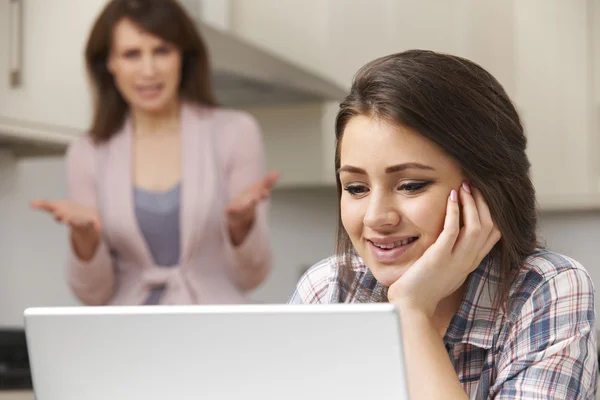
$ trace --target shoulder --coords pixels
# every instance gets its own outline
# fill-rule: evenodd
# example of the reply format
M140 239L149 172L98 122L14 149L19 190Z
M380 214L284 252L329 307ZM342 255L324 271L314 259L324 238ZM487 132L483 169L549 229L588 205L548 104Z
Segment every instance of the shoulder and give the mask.
M67 164L71 166L77 166L91 164L96 157L97 147L91 135L86 134L72 140L68 146L66 152L66 156Z
M104 152L115 145L119 147L118 143L122 135L120 132L104 142L97 143L92 136L88 133L74 139L68 145L65 156L68 163L81 164L89 164L93 163L100 153Z
M229 159L241 151L246 155L250 155L261 158L264 151L264 146L262 132L258 122L254 116L247 112L243 111L225 108L214 108L198 107L194 109L202 119L208 120L210 128L210 134L214 138L222 157Z
M579 262L572 258L549 250L539 249L526 258L524 265L517 275L511 288L513 295L528 291L533 292L553 282L577 279L581 285L593 287L591 277L587 271Z
M238 127L242 127L254 129L258 129L258 123L255 117L250 113L245 111L226 108L215 108L211 110L212 117L217 124L226 127L233 126Z
M337 256L331 256L320 261L309 268L302 276L297 284L296 289L290 301L292 303L308 304L323 303L327 303L331 302L330 289L335 283L339 265Z
M94 138L89 132L81 135L70 142L67 148L67 155L79 153L83 153L87 155L92 155L111 147L118 146L122 143L125 131L123 127L107 140L98 142Z
M86 134L72 140L69 144L67 148L67 153L68 155L79 152L88 152L86 153L94 152L95 148L93 139L90 134Z
M350 302L359 301L359 296L349 296L347 283L341 282L341 270L345 268L350 268L354 274L354 280L356 278L362 293L368 298L376 288L376 282L361 258L357 254L353 254L348 266L342 256L334 255L319 261L307 270L300 279L296 287L296 289L290 301L291 303L302 304Z
M528 304L542 302L547 305L551 303L560 301L572 304L580 308L594 306L594 285L588 272L579 262L570 257L548 250L540 249L531 254L525 261L524 265L515 278L509 291L509 298L512 304L510 314L513 320L523 313L524 309L528 308Z
M248 136L260 136L261 130L257 119L249 112L227 108L213 107L215 108L195 107L196 112L201 114L205 118L210 119L212 128L217 134L221 136L225 135L229 136L233 135L242 138Z
M528 257L510 289L509 305L505 321L497 338L497 375L494 391L503 398L515 393L562 393L564 397L575 398L595 390L598 371L595 319L594 287L588 273L580 263L570 257L547 250L537 250Z

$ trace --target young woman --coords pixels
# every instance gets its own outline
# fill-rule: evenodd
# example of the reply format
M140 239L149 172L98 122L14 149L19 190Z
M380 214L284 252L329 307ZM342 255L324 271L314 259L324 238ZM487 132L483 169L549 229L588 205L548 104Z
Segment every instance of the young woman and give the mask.
M267 227L267 198L278 174L265 175L265 157L261 134L255 120L245 113L219 108L213 95L207 50L193 23L175 0L114 0L108 3L93 26L85 54L87 67L96 96L94 120L88 135L74 142L67 152L69 199L60 201L37 200L33 206L50 214L70 228L71 250L67 281L82 303L93 305L244 303L247 292L257 287L270 271L270 252Z
M336 123L336 165L340 212L337 255L322 261L311 268L299 282L291 303L393 302L400 312L411 399L595 399L598 372L593 284L587 272L577 261L542 248L536 239L536 202L526 150L526 139L519 116L503 88L489 73L469 60L428 51L412 50L378 59L364 66L356 76L350 93L341 105Z

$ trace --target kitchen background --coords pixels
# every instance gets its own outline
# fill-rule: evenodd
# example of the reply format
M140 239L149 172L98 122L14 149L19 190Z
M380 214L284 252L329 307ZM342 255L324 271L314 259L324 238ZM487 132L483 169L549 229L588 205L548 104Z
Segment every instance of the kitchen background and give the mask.
M231 104L236 104L235 90L256 90L267 94L259 106L248 99L236 105L253 113L262 124L271 168L281 171L284 178L272 198L271 219L274 268L268 280L251 298L257 302L286 302L304 268L332 253L337 220L336 196L333 177L333 118L338 94L348 89L353 73L364 63L380 55L412 48L429 48L473 58L498 77L521 110L528 131L534 180L539 194L541 214L540 233L551 248L580 260L600 288L600 264L598 253L600 227L600 0L307 0L181 0L209 32L221 32L292 66L303 74L288 75L288 84L301 86L302 82L314 82L311 100L268 101L269 86L282 76L276 68L258 87L226 79L233 86ZM65 283L66 230L42 214L30 211L29 200L40 197L61 198L66 195L62 152L69 139L85 129L89 115L88 95L81 63L81 52L90 24L106 0L0 0L0 327L22 327L22 311L29 306L76 305ZM226 43L214 51L224 72L235 48ZM11 85L11 70L21 73L21 84Z

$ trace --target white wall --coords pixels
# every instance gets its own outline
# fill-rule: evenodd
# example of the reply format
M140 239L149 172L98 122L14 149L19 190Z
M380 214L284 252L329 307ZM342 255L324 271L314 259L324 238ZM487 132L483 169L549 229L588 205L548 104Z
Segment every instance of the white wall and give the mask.
M22 311L29 306L47 306L76 304L64 282L64 262L67 248L66 231L47 216L30 210L28 204L31 199L43 196L58 198L65 196L65 188L63 172L64 165L61 159L34 160L17 163L7 162L0 159L0 326L22 326ZM267 282L252 296L255 302L286 302L303 268L333 253L337 214L335 188L311 189L276 191L273 197L271 217L275 267ZM542 235L551 248L578 259L590 272L597 286L600 286L600 266L598 261L597 240L600 236L600 212L547 214L542 217L541 225Z
M333 254L337 227L337 197L335 187L318 189L301 189L276 191L273 197L271 213L271 238L273 246L275 268L267 282L253 296L254 301L267 302L277 302L286 301L293 292L298 279L306 268L318 261Z
M70 305L75 303L64 283L64 261L66 256L67 240L66 229L55 223L52 219L29 209L29 201L38 197L59 198L64 197L66 192L62 159L53 159L16 163L2 162L0 172L0 325L21 326L22 312L25 307L33 305Z
M572 257L581 263L589 272L593 280L597 291L596 306L600 314L600 264L598 239L600 238L600 211L579 212L547 213L542 215L540 223L540 235L542 239L546 241L546 245L550 249Z

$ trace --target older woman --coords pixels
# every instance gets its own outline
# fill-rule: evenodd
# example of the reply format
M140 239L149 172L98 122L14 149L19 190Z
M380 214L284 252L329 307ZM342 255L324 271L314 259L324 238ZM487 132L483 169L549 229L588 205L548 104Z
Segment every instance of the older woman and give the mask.
M32 203L35 208L46 211L70 228L71 250L68 282L82 303L93 305L244 303L247 294L264 280L270 269L266 200L278 174L265 175L265 155L259 127L248 114L218 107L212 93L207 50L192 21L175 0L114 0L109 2L96 21L88 41L85 58L96 96L94 120L88 135L73 142L67 153L69 199L60 201L39 200Z

